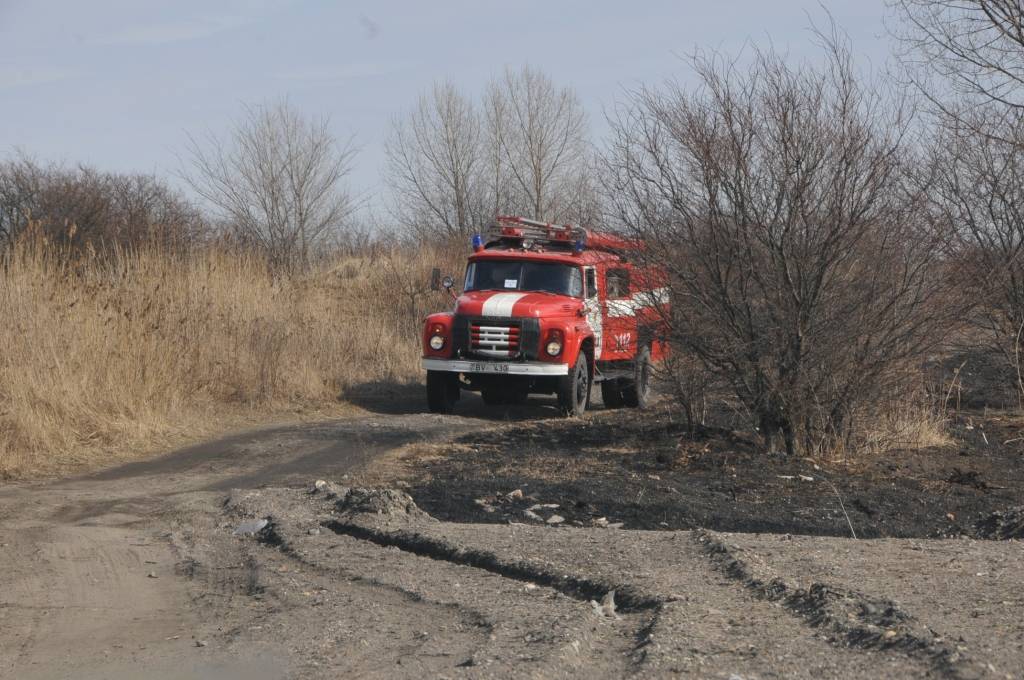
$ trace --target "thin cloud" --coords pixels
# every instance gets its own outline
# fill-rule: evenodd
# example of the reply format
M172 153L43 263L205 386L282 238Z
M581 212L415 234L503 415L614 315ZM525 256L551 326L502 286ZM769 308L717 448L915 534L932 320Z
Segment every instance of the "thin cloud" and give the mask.
M333 66L291 69L278 71L268 74L270 77L289 81L315 83L326 83L386 75L409 69L414 65L411 61L386 61L382 62L358 62Z
M0 89L5 89L50 83L65 80L73 77L77 74L72 70L49 68L30 68L4 67L0 66Z
M202 17L181 21L157 22L133 25L98 37L91 40L93 44L107 46L151 46L166 45L207 38L254 22L252 17L240 16Z

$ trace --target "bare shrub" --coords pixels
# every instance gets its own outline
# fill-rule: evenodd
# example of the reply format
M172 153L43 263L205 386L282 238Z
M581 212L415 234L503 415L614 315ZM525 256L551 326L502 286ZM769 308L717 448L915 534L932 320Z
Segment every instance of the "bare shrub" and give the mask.
M263 251L273 264L278 267L309 266L319 247L342 226L353 210L353 201L341 184L349 173L355 150L351 145L339 145L331 133L326 119L308 119L285 101L250 107L225 140L211 134L201 139L190 137L186 152L192 168L183 172L183 177L195 192L220 212L220 217L245 240Z
M54 164L42 164L22 154L0 164L0 248L11 246L31 225L48 238L79 248L90 246L95 249L158 241L166 247L187 247L207 235L208 226L196 207L162 181L150 175L105 173L86 166L68 168Z
M848 51L837 41L830 40L825 67L791 66L772 52L757 52L747 72L717 57L695 56L691 62L700 86L688 91L677 85L639 91L613 122L614 134L608 160L611 195L622 221L649 244L648 257L667 269L675 314L665 316L676 348L691 354L728 385L751 413L768 449L813 453L850 439L859 420L865 419L902 385L903 377L940 338L935 329L944 312L940 300L945 284L934 264L939 254L936 239L921 218L921 199L906 178L913 151L903 140L909 123L898 101L855 76Z
M669 354L660 370L658 378L667 385L670 393L675 402L682 410L687 422L688 431L691 435L695 433L697 426L707 424L709 412L708 398L713 379L712 375L698 359L684 351L677 351Z

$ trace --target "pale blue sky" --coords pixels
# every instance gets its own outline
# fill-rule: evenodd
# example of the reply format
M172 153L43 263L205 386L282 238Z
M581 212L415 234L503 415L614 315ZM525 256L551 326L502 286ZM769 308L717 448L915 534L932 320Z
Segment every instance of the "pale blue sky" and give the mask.
M602 107L613 103L625 88L673 77L687 81L686 69L677 56L698 47L737 52L748 41L766 45L769 39L796 58L814 53L807 31L808 15L824 22L823 4L849 34L859 57L878 67L889 57L884 0L649 0L520 0L501 2L438 0L432 2L295 0L291 1L0 0L0 158L17 146L43 160L81 161L109 170L172 173L187 132L224 131L244 104L285 96L305 112L328 115L339 138L353 136L361 149L350 183L370 199L381 192L382 145L391 117L409 108L419 92L438 79L449 78L468 91L477 92L507 65L532 64L580 93L596 136L604 130Z

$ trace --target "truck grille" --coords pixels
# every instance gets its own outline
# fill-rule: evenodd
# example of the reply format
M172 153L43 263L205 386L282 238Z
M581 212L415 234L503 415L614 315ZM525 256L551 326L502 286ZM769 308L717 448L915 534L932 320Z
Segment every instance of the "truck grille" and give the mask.
M502 323L479 321L473 321L470 325L470 351L481 355L499 357L509 357L518 354L520 347L520 328L518 323Z

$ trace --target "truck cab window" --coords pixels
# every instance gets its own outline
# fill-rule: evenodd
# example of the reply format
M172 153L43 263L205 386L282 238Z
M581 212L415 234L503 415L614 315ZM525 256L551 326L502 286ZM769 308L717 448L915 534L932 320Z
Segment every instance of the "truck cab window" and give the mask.
M471 261L467 269L464 291L506 291L541 292L578 297L583 295L583 281L579 268L572 265L555 262L542 262L526 260L488 260Z
M596 297L597 293L596 278L596 270L593 268L588 268L585 270L586 288L586 297L591 298Z
M608 269L606 275L606 294L609 299L625 298L630 296L629 287L629 270L620 268L618 269Z

